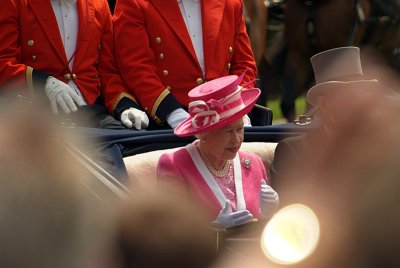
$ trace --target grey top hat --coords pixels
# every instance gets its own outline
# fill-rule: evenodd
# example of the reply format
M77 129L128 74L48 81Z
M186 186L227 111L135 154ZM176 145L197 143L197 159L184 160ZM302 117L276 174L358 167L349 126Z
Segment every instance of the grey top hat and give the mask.
M307 101L312 105L316 105L318 96L322 95L329 91L346 86L350 84L359 84L361 85L367 83L377 83L377 79L368 80L363 77L363 73L361 65L360 54L360 49L357 47L349 46L347 47L340 47L324 51L312 56L310 60L314 71L316 85L309 89L307 93Z

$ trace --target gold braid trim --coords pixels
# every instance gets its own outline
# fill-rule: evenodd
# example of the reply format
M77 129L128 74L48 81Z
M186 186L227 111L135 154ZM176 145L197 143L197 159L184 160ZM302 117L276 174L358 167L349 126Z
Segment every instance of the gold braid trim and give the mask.
M114 116L114 111L116 107L122 98L126 97L130 99L136 103L137 105L137 100L131 95L127 93L123 92L118 95L118 96L115 100L112 106L112 112Z
M159 106L164 99L165 99L168 94L170 94L170 87L166 87L163 92L159 95L154 104L150 115L153 120L159 125L162 126L163 124L163 123L160 119L156 114L156 110L157 111Z
M29 66L27 66L26 73L26 77L28 92L32 99L34 97L34 93L33 76L33 68Z

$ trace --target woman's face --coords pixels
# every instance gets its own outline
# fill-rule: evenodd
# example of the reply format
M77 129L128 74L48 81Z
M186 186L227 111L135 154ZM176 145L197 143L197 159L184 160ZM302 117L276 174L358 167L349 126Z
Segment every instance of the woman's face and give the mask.
M226 160L233 159L236 155L239 150L244 138L244 129L243 127L244 123L242 118L224 127L202 135L201 139L203 140L202 147L213 159L220 160Z

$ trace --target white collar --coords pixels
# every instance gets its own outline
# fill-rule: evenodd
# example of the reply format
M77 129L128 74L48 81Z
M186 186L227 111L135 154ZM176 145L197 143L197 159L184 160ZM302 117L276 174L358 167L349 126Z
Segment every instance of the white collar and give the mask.
M53 0L51 1L56 1L63 2L67 4L73 5L76 4L77 0Z
M200 1L201 0L191 0L191 1L196 3ZM177 0L178 3L180 3L184 1L185 0Z

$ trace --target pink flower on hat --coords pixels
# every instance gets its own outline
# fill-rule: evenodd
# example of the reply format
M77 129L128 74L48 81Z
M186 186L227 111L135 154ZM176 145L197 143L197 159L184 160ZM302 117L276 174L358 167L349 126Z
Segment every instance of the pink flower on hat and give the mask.
M190 116L174 129L174 133L179 136L186 136L193 135L212 130L226 125L242 117L252 109L261 91L257 88L252 88L244 90L239 85L243 78L243 73L241 76L233 75L226 76L209 81L192 89L189 93L191 100L188 108Z
M217 123L220 119L219 112L223 110L223 104L222 104L217 101L213 99L207 102L205 102L200 100L192 102L189 105L189 113L192 118L192 124L194 128L198 128Z

